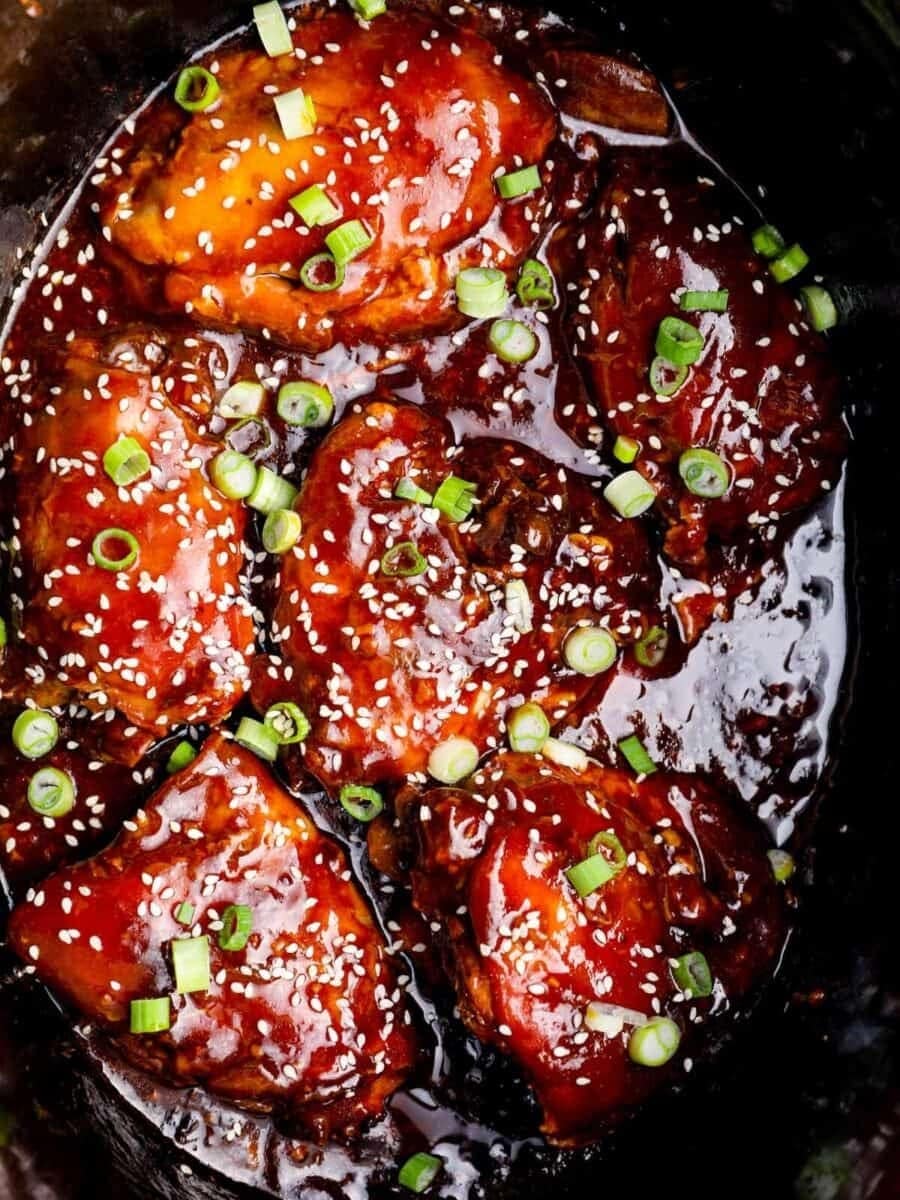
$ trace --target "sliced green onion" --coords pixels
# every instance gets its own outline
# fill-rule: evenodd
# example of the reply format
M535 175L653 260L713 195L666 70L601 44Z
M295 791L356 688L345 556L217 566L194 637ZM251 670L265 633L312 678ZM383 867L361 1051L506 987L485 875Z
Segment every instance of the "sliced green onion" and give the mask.
M8 640L8 634L6 621L0 616L0 649L4 648L7 644Z
M606 487L603 492L604 497L614 510L622 517L628 519L634 518L642 514L652 506L656 498L654 486L636 470L630 470L622 473L614 478Z
M509 302L505 274L494 268L468 268L461 271L455 279L455 290L459 312L476 319L486 319L498 317L505 311Z
M617 870L612 866L602 854L596 853L565 870L565 874L570 883L580 897L584 898L600 888L617 874Z
M374 236L360 220L354 219L345 222L327 234L325 244L339 267L343 267L370 248L374 242Z
M108 475L117 486L125 487L138 480L148 473L151 467L150 457L141 445L133 437L123 437L108 447L103 456L103 466Z
M251 751L266 761L273 763L277 760L279 741L272 731L260 722L246 717L241 720L235 735L235 741L242 746Z
M882 1188L872 1177L872 1186L857 1187L852 1184L853 1177L859 1178L868 1172L869 1167L861 1167L858 1173L855 1168L858 1153L851 1154L847 1145L831 1143L820 1146L811 1154L796 1177L791 1194L794 1200L838 1200L851 1194L884 1195ZM876 1154L882 1153L880 1146Z
M652 626L634 646L634 654L637 661L642 667L657 667L665 656L667 650L669 638L665 629L659 626Z
M802 272L809 263L809 258L800 245L795 243L777 257L771 260L769 264L769 270L776 282L781 283L787 282Z
M537 351L538 340L535 334L522 322L508 319L496 320L491 326L488 337L489 344L495 353L504 361L511 363L522 363L531 359Z
M309 290L319 292L327 292L336 290L343 284L345 277L345 270L343 266L338 264L329 252L321 252L309 258L302 266L299 273L301 283ZM325 278L321 277L324 270Z
M289 200L290 205L300 217L304 224L309 228L331 224L339 218L340 210L330 199L322 187L317 184L313 184L300 193Z
M774 879L779 883L783 883L792 877L796 868L795 861L791 853L778 849L771 849L767 853Z
M681 388L688 377L689 371L687 366L677 366L658 354L651 362L649 373L649 381L652 391L659 396L672 396Z
M817 332L825 332L835 326L838 321L838 312L833 300L828 291L819 285L811 285L800 288L800 295L808 316L811 325Z
M668 1062L677 1051L681 1038L681 1032L677 1024L669 1018L656 1017L633 1031L629 1039L628 1052L633 1062L648 1067L659 1067Z
M546 740L541 751L542 756L559 765L566 767L576 772L581 773L587 769L590 761L587 754L579 747L563 740L551 737Z
M316 112L313 100L300 87L290 92L275 96L274 103L284 136L289 141L314 134L316 126Z
M688 291L682 294L679 301L681 310L688 312L701 311L726 312L729 298L729 290L717 290L715 291Z
M231 449L251 457L255 454L262 454L271 447L272 441L270 427L258 417L247 417L236 422L229 430L226 435L226 442Z
M537 165L530 165L521 169L498 176L495 180L498 192L503 199L513 199L523 196L540 188L541 184L541 178Z
M638 1026L643 1025L647 1019L646 1014L623 1006L593 1001L587 1005L584 1015L584 1024L591 1032L600 1033L609 1038L618 1037L625 1025Z
M618 748L629 765L638 775L650 775L656 771L657 767L639 738L635 735L631 735L618 743Z
M414 480L404 477L397 484L394 490L394 497L406 500L425 506L430 506L434 503L432 494L419 487Z
M679 474L689 491L693 494L703 498L713 499L723 496L729 489L731 480L729 468L720 456L704 448L695 447L681 453L678 464Z
M443 1168L443 1163L441 1159L431 1154L424 1152L419 1152L410 1157L402 1166L398 1175L398 1180L401 1186L415 1193L420 1194L427 1190Z
M44 710L25 709L16 719L12 728L12 742L20 754L29 759L37 759L50 752L57 743L59 736L59 727L56 717L51 713Z
M229 420L257 416L261 410L265 395L265 389L261 383L250 381L239 381L228 388L219 401L216 408L217 414L224 419Z
M277 0L271 0L266 3L255 5L253 11L253 18L266 54L270 57L276 57L294 52L293 41L286 18Z
M450 785L458 782L472 773L477 766L479 755L477 747L466 737L454 736L436 746L429 756L427 768L430 775L439 782Z
M99 532L92 542L91 553L96 565L105 570L116 572L128 570L137 560L140 548L137 538L128 531L113 527ZM126 551L114 558L106 552L112 552L118 549Z
M633 463L639 454L641 446L638 441L629 437L621 436L617 436L616 440L613 447L613 456L620 462L626 465Z
M415 543L411 541L407 541L397 544L384 553L381 559L380 568L383 574L389 577L415 577L424 573L427 569L427 561L421 553Z
M329 423L334 413L334 402L328 387L313 382L304 380L285 383L278 392L277 413L287 424L312 428L321 428Z
M262 530L261 539L265 550L271 554L286 554L298 543L302 532L302 519L293 509L276 509L267 514Z
M264 466L258 469L254 487L247 498L247 503L257 511L267 514L280 509L291 510L298 494L297 489L284 478Z
M212 482L221 493L231 499L242 499L250 495L256 486L258 471L251 459L238 451L229 449L222 452L213 459L209 469Z
M752 244L755 251L767 259L771 259L777 256L785 247L785 242L779 231L773 225L765 224L755 230L752 235Z
M341 805L348 814L360 822L367 823L375 819L383 810L383 800L378 791L373 788L363 785L345 785L340 789L339 800Z
M167 761L166 768L167 773L171 775L180 771L192 763L197 758L197 750L189 741L181 741L173 750Z
M505 588L505 607L512 620L514 629L521 634L532 633L533 625L534 606L525 580L515 579L507 582Z
M264 723L275 735L281 745L299 744L304 741L310 731L310 722L299 706L292 702L282 701L268 708L264 717Z
M132 1000L130 1004L130 1033L135 1034L150 1034L163 1032L169 1030L171 1023L171 1006L169 997L158 997L160 998Z
M616 641L608 631L597 626L578 627L567 636L563 649L563 656L567 665L579 674L586 676L593 676L608 670L616 660L618 653L618 647Z
M193 924L195 915L195 907L190 902L185 901L180 903L174 914L175 921L183 926L189 927Z
M679 318L670 316L661 321L656 338L655 347L657 355L678 366L686 366L695 363L701 356L704 346L703 334L693 325Z
M552 307L555 301L554 277L548 268L538 260L528 259L522 264L516 286L516 294L522 304L542 309Z
M0 1107L0 1150L8 1147L12 1141L16 1125L16 1118L6 1107Z
M177 80L174 93L174 99L181 108L191 113L206 111L219 99L221 89L217 79L207 70L199 66L191 66L181 71Z
M592 837L589 847L590 856L600 855L606 858L616 873L624 869L627 863L627 854L620 840L616 834L610 831L600 831ZM604 850L610 851L609 855L603 854Z
M28 805L37 813L44 817L57 818L64 816L75 806L76 794L74 779L67 772L51 767L45 767L36 772L30 779L27 790Z
M209 938L205 935L195 937L175 939L171 944L175 989L178 994L187 994L209 990L211 978L210 969Z
M476 496L477 485L450 474L440 485L433 498L433 506L438 509L453 521L458 522L465 520L471 512Z
M700 951L692 951L673 960L670 964L671 975L677 987L690 998L705 998L713 993L713 978L706 958Z
M219 946L223 951L232 952L243 950L246 946L253 929L253 910L247 905L238 904L229 906L224 912L222 918L222 928L219 934Z
M509 742L513 751L524 753L540 753L550 734L550 722L542 709L537 703L529 702L518 707L507 718L507 733Z
M385 0L350 0L350 7L360 16L365 20L369 21L386 12L387 8Z

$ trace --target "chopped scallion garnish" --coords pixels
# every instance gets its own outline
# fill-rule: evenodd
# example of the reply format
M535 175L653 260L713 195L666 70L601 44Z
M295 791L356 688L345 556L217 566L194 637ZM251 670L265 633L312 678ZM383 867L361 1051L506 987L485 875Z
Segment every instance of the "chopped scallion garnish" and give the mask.
M769 264L769 270L776 282L783 283L788 281L801 273L809 263L809 257L799 244L795 243L777 257L771 260Z
M191 113L207 111L219 98L221 89L217 80L208 70L199 66L192 66L180 71L173 96L176 102L184 110Z
M613 878L617 873L616 867L610 864L604 855L596 853L565 870L566 877L579 896L583 898L591 894Z
M454 522L461 522L468 517L472 509L476 496L476 484L464 480L451 474L439 486L433 498L433 506L438 509Z
M609 669L616 660L618 652L617 642L608 631L598 626L578 627L567 636L563 649L563 656L567 665L579 674L586 676L593 676Z
M835 326L838 321L838 312L832 297L826 289L818 285L811 285L800 288L800 296L806 310L810 325L818 332L825 332Z
M289 92L275 96L274 103L284 136L289 141L314 134L316 126L316 112L314 102L300 87Z
M130 531L112 527L104 530L97 534L92 543L91 554L96 565L101 568L113 572L127 571L137 561L140 549L139 541Z
M301 193L291 198L289 202L291 206L300 217L306 227L312 228L331 224L340 217L340 210L330 199L322 187L316 183L307 188Z
M713 978L706 958L700 951L691 951L671 961L670 968L673 980L680 991L690 998L705 998L713 993Z
M308 259L302 266L300 270L300 281L307 289L318 292L326 292L336 290L343 284L345 277L345 268L341 265L337 264L332 254L325 252L321 252Z
M509 298L506 286L506 278L502 271L492 268L466 268L457 275L455 282L458 309L465 315L478 319L489 319L501 316L508 306Z
M655 395L667 397L673 395L681 388L688 377L689 369L686 365L679 366L658 355L652 360L649 371L649 380L650 386Z
M634 439L620 435L617 437L613 447L613 456L620 462L628 466L635 461L640 451L640 443Z
M554 278L549 269L540 261L528 258L521 267L516 286L517 297L523 305L544 309L552 307L555 302Z
M188 928L193 924L195 915L195 906L186 901L182 901L179 905L175 912L174 917L177 923Z
M375 819L383 810L383 801L381 795L376 789L363 785L345 785L340 789L339 798L340 804L349 815L360 822L367 823Z
M425 1192L434 1181L444 1166L442 1160L434 1155L424 1152L419 1152L407 1159L399 1170L398 1181L401 1186L417 1194Z
M265 395L265 390L262 384L252 381L239 381L228 388L219 401L216 407L217 414L225 420L240 419L257 416L261 410Z
M394 496L399 499L407 500L425 506L431 506L433 502L433 495L420 487L412 479L404 477L397 484L394 490Z
M634 646L634 654L637 661L641 666L654 668L664 659L667 650L669 638L665 629L659 626L652 626Z
M130 1004L130 1033L135 1034L149 1034L167 1031L171 1024L171 1006L169 997L132 1000Z
M183 769L195 760L197 756L197 750L189 741L181 741L172 751L167 761L166 770L169 775L174 774Z
M235 734L235 741L261 758L271 763L276 761L278 753L279 741L273 732L262 723L252 718L243 717Z
M523 322L507 319L494 321L490 328L488 340L493 351L504 361L517 364L526 362L534 356L538 347L538 338Z
M618 748L632 769L639 775L648 775L654 773L657 769L656 765L650 756L640 739L635 735L631 735L618 743Z
M286 382L278 392L277 413L287 424L310 428L321 428L329 423L334 413L334 402L330 390L323 385L308 380Z
M689 312L701 311L726 312L730 293L726 290L717 290L715 291L687 291L681 295L679 305L682 311Z
M507 734L511 750L522 753L540 753L550 734L550 723L542 708L534 702L529 702L514 709L507 719Z
M688 490L693 494L702 498L711 499L720 498L729 490L731 480L729 468L722 458L715 453L704 448L694 447L681 453L678 466L680 476Z
M387 8L385 0L350 0L350 7L361 17L365 20L369 21L386 12Z
M53 767L45 767L35 773L30 779L27 790L28 805L37 813L44 817L57 818L64 816L75 806L76 796L75 782L68 773Z
M789 852L779 849L768 850L768 855L774 879L779 883L785 883L794 873L796 868L794 858Z
M453 736L440 743L432 750L428 760L427 768L430 775L439 782L450 785L458 782L472 773L477 766L479 755L478 749L470 739L460 736Z
M701 356L704 346L704 337L698 328L680 318L670 316L662 319L657 333L655 345L656 354L676 366L687 366L696 362Z
M248 905L236 904L225 909L222 918L222 928L219 934L219 945L222 950L228 952L235 952L245 949L253 929L253 911Z
M589 847L589 854L594 855L600 855L606 858L616 872L625 868L627 861L627 854L618 836L611 831L605 830L597 833L592 837Z
M656 498L654 486L636 470L630 470L622 473L614 478L605 488L603 492L604 498L621 517L628 519L636 518L648 510L653 504Z
M785 242L779 231L773 225L765 224L755 230L752 235L752 244L755 251L767 259L775 258L785 248Z
M551 737L546 740L541 751L543 756L556 764L570 769L578 773L584 772L587 768L590 761L587 754L579 747L570 742Z
M39 709L25 709L16 719L12 728L12 740L17 751L25 757L32 760L42 757L53 749L59 738L59 727L56 717L50 712Z
M248 497L256 486L258 471L256 466L250 458L236 450L229 449L222 452L213 459L209 469L212 482L221 493L231 499L242 499Z
M206 934L198 937L178 939L171 943L172 962L177 994L185 994L207 991L210 985L210 967L209 940Z
M538 167L534 165L530 165L521 169L497 176L495 182L500 196L505 199L513 199L523 196L536 190L541 187L541 179Z
M329 232L324 241L338 267L343 267L369 249L374 244L374 236L361 220L355 219L346 222Z
M385 552L381 559L380 567L383 574L389 577L418 577L427 570L427 561L421 553L415 543L411 541L406 541L395 545Z
M264 49L270 58L292 53L293 49L293 41L286 18L277 0L270 0L270 2L254 5L253 16Z
M266 515L261 535L261 539L265 550L271 554L286 554L296 545L300 538L302 531L301 517L292 509L276 509Z
M103 467L110 478L118 487L126 487L140 479L150 471L151 467L150 457L141 445L133 437L122 437L106 450L103 456Z
M505 606L507 611L512 619L514 629L521 634L532 633L533 625L534 606L526 582L521 579L515 579L507 582L505 589Z
M257 472L255 484L247 498L247 502L252 508L267 515L279 509L291 510L298 495L297 489L288 481L281 476L265 467L260 467Z
M681 1038L681 1031L675 1022L665 1017L655 1017L633 1031L629 1040L628 1050L630 1058L637 1064L649 1067L660 1067L671 1059L677 1051Z
M310 731L310 722L299 706L292 702L282 701L270 706L264 715L264 723L274 734L281 745L299 744L304 741Z

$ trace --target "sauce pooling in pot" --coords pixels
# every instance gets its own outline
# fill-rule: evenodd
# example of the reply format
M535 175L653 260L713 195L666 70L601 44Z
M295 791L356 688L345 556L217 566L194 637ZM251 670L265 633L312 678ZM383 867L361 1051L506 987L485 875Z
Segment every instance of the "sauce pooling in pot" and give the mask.
M275 1105L270 1115L172 1088L154 1053L129 1054L118 1012L84 1034L85 1051L152 1120L177 1107L190 1157L275 1194L362 1194L393 1185L399 1164L419 1150L441 1160L440 1194L474 1195L543 1143L597 1140L615 1115L657 1085L652 1066L626 1055L637 1015L650 1022L670 1003L672 961L696 946L683 930L696 917L717 990L705 1005L720 1023L777 962L781 920L765 921L739 952L725 885L704 892L704 915L657 918L640 879L704 857L702 836L681 851L661 809L686 787L638 780L630 818L615 816L611 836L637 856L621 878L582 895L565 873L592 854L584 812L607 814L566 775L566 800L582 849L540 826L562 860L541 868L565 895L573 928L603 928L614 895L644 897L647 926L611 919L632 959L642 937L653 943L642 971L599 957L615 1010L583 1039L584 980L558 1004L525 997L548 1046L534 1045L502 1017L505 922L521 916L540 948L543 906L529 890L528 819L495 849L515 912L454 876L453 910L426 893L453 875L435 830L425 858L413 815L433 775L458 783L431 758L451 736L464 736L483 763L465 802L511 808L502 755L512 714L527 701L545 706L557 756L573 745L627 772L619 745L634 736L659 770L697 774L723 856L759 837L743 876L767 866L764 828L744 833L754 810L782 842L806 808L822 766L843 651L838 475L843 441L828 358L793 295L750 249L756 216L690 143L650 74L558 23L499 7L486 11L406 8L361 23L348 10L296 16L292 55L266 58L251 33L198 59L222 89L210 110L185 114L167 89L121 128L92 169L70 213L38 253L5 339L2 422L5 560L11 582L2 677L8 724L29 703L58 713L63 736L31 770L18 747L4 746L12 792L0 811L4 872L25 913L45 905L44 875L63 895L74 882L67 866L119 830L123 771L132 771L134 810L157 782L186 722L238 726L280 701L303 702L313 729L301 743L283 748L273 769L324 832L343 842L415 1017L420 1059L375 1121L347 1145L306 1140ZM304 519L302 540L283 562L265 549L261 509L215 487L214 454L241 453ZM505 275L507 339L458 310L456 279L488 265ZM584 1054L594 1099L610 1052L624 1065L609 1102L575 1120L555 1051ZM303 265L330 251L329 230L357 219L373 243L348 261L334 290L305 287ZM701 349L674 392L652 372L672 319L699 330ZM75 807L48 817L28 802L24 780L46 765L77 780ZM145 475L113 479L88 430L102 419L110 444L132 437L152 460ZM272 98L300 87L314 101L316 130L296 153ZM687 488L681 457L711 450L727 475L724 498ZM615 661L594 673L565 646L579 622L607 632ZM647 515L623 516L603 491L632 469L656 495ZM279 389L302 380L326 388L335 408L299 425ZM365 831L337 802L342 784L375 789L387 812ZM461 947L493 924L491 1002ZM457 518L435 502L446 477L476 484L474 507ZM513 771L525 814L542 779L580 768L576 762ZM528 260L553 274L548 307L516 294ZM26 510L43 487L66 496L59 516L38 528ZM320 226L289 202L314 186L336 214ZM538 186L505 199L493 177L537 166ZM116 562L138 541L134 567L103 568L93 536L110 531ZM688 997L666 1008L686 1030L705 1021ZM558 987L566 962L526 975L533 988ZM39 978L42 968L19 918L16 947ZM253 384L241 415L221 403L236 383ZM693 1060L682 1047L665 1074L686 1080ZM74 920L60 923L58 942L82 936ZM525 329L526 362L508 351ZM401 479L427 496L396 496ZM216 912L195 930L214 937Z

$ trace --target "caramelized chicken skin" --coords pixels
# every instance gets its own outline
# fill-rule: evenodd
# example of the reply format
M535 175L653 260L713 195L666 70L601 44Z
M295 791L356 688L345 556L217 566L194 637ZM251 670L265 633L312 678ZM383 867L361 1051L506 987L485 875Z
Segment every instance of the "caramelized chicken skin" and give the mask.
M90 1020L112 1031L127 1058L180 1084L200 1083L216 1094L260 1110L281 1110L318 1136L347 1133L376 1113L413 1063L414 1040L397 982L365 903L353 883L342 851L322 834L251 753L214 734L196 761L163 787L115 843L92 860L52 876L11 916L10 943L41 979ZM171 1026L167 1033L140 1035L127 1034L130 1001L174 993L171 947L176 938L208 936L211 974L207 988L171 999ZM223 950L219 944L225 913L234 904L251 909L253 928L245 949ZM176 918L183 902L193 907L188 928Z
M836 478L845 446L834 370L820 336L809 330L790 287L775 282L762 259L753 252L747 229L730 215L724 186L697 174L697 158L680 146L652 152L618 152L607 165L608 181L594 212L557 251L560 263L573 265L580 276L576 307L569 315L574 344L595 390L601 421L611 433L636 439L642 446L636 466L658 488L658 506L668 526L664 549L673 562L713 584L722 583L722 545L770 542L782 518L811 504ZM670 397L653 395L649 374L658 327L665 317L678 316L700 329L706 345L682 386ZM714 451L727 465L731 483L724 497L706 500L691 493L678 475L679 455L695 446ZM723 312L680 312L681 293L728 291L727 309ZM566 423L588 439L590 419L581 408ZM723 615L728 606L710 597L708 608Z
M497 744L507 706L532 698L543 706L551 720L559 720L593 682L565 666L560 650L567 634L581 619L605 625L621 643L639 638L655 612L651 560L639 529L616 519L585 481L514 443L484 440L454 447L448 424L409 404L375 402L346 416L315 453L297 505L303 521L302 539L283 564L271 631L281 660L257 665L252 695L260 710L279 700L294 699L313 723L306 754L306 765L326 783L399 781L424 769L433 747L454 735L469 737L481 752ZM395 489L406 478L432 496L451 473L475 486L478 500L470 518L459 524L429 505L396 498ZM518 618L505 589L513 580L524 586L530 619ZM382 557L401 546L401 567L413 574L387 575Z
M676 1021L688 1039L691 1025L738 998L770 968L783 940L783 919L761 832L740 809L734 811L702 781L685 776L655 775L641 782L595 763L580 773L533 756L504 753L493 759L462 788L435 789L408 807L420 848L412 876L414 903L430 920L440 922L445 959L456 988L463 1020L478 1036L515 1056L533 1085L544 1112L543 1132L556 1143L575 1144L597 1137L606 1121L632 1107L682 1065L684 1046L669 1067L653 1068L630 1061L628 1039L640 1020L664 1013ZM600 832L614 835L626 864L596 891L581 898L565 872L591 854L590 841ZM670 971L673 960L694 950L704 954L715 984L710 998L691 998L677 988ZM611 846L600 851L613 860L617 853Z
M541 161L555 134L555 114L538 87L495 60L496 48L488 41L416 11L390 12L364 27L348 11L331 11L297 23L294 54L270 59L260 50L229 51L216 56L221 99L211 110L185 117L174 106L141 122L124 174L110 175L103 194L102 221L131 284L146 289L146 266L161 270L166 303L210 321L266 331L303 348L321 349L335 342L403 338L441 328L456 319L452 283L460 268L487 265L513 269L533 241L542 198L501 203L492 178L499 171ZM313 184L323 187L343 220L362 219L375 237L372 247L347 267L345 282L334 291L311 291L297 280L301 264L324 249L324 237L336 224L307 229L288 202ZM316 106L316 132L293 140L283 137L272 96L302 88Z
M219 719L228 713L246 689L254 640L252 610L244 596L241 579L246 507L221 496L207 480L205 469L218 447L197 433L193 416L195 384L184 382L181 371L134 356L134 341L112 347L119 365L111 365L103 345L83 339L66 360L58 386L46 387L16 413L12 460L16 530L13 540L13 612L37 665L29 674L28 694L42 703L76 694L94 709L118 709L139 727L161 733L172 723ZM102 463L106 451L123 437L133 438L151 459L150 471L128 486L117 487ZM122 570L105 569L93 558L93 542L105 530L123 531L137 540L137 559ZM130 544L115 534L97 548L112 562L126 560ZM10 680L4 691L20 689L20 681Z

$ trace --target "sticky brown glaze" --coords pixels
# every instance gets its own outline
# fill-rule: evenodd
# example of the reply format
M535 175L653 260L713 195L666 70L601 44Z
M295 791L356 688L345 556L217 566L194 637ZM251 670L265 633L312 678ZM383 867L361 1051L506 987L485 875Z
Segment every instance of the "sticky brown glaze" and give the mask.
M659 83L651 73L630 61L573 45L562 44L548 49L539 59L542 72L558 86L558 102L562 112L579 120L632 133L662 137L670 130L671 114Z
M277 700L298 700L312 723L305 762L325 783L398 781L423 772L434 745L456 734L470 738L482 752L497 744L506 708L529 698L543 705L552 722L560 719L593 682L565 667L560 651L567 632L582 620L605 624L623 644L639 637L655 612L652 561L636 527L617 520L584 481L512 442L476 440L457 448L446 423L409 404L375 402L346 416L315 453L297 505L303 520L303 536L282 567L271 633L276 655L254 672L253 699L261 709ZM394 498L396 484L408 477L432 495L450 473L477 485L478 502L469 520L457 525L436 509ZM382 571L382 556L393 547L411 541L428 564L417 577L389 577ZM506 583L522 579L534 608L530 632L518 628L506 602Z
M575 268L577 283L570 308L569 325L575 349L594 388L600 420L610 433L638 439L642 447L636 466L658 489L658 508L668 526L664 548L671 561L712 586L698 614L684 613L685 632L692 641L713 615L726 615L734 592L746 586L739 573L729 580L722 548L737 544L756 545L758 560L767 557L781 520L811 504L836 479L845 447L834 368L825 355L824 341L807 327L792 289L776 283L753 247L725 186L697 171L703 164L683 145L647 153L630 151L610 156L607 182L591 216L556 246L557 262ZM659 323L668 315L679 316L701 329L706 347L683 385L670 399L651 394L649 370ZM692 496L678 475L679 455L693 446L713 450L727 463L731 474L730 490L718 500ZM730 293L726 313L681 313L677 299L685 290L721 290ZM591 437L591 411L579 405L567 423L585 439Z
M63 711L56 714L60 725L60 738L53 750L36 761L23 758L11 741L11 728L19 709L9 709L0 722L0 776L3 780L3 792L0 798L0 879L4 879L9 890L18 895L29 883L66 862L75 861L118 832L123 818L134 812L146 783L144 769L135 771L120 761L111 761L109 754L116 731L80 715L73 718ZM46 766L67 772L75 784L76 800L73 809L63 817L53 818L38 814L28 805L27 788L33 774ZM146 774L152 777L152 766ZM139 744L144 752L148 746Z
M279 1110L317 1136L348 1134L377 1112L413 1063L414 1040L398 984L377 931L339 848L322 835L251 753L215 734L196 761L162 788L113 845L92 860L51 877L12 914L10 944L53 990L87 1019L111 1031L128 1059L179 1084L199 1083L216 1094L260 1111ZM208 935L212 975L209 990L176 996L170 948L174 938ZM127 1034L131 1000L172 994L172 1026L167 1034ZM237 903L253 910L253 930L245 950L226 952L218 946L224 912ZM174 916L184 901L195 906L193 926L187 931Z
M22 640L32 653L34 665L26 676L28 694L42 703L76 694L92 709L119 709L137 726L160 733L173 723L219 719L228 713L245 691L254 641L253 612L242 590L243 538L247 520L245 505L221 497L208 481L205 469L220 447L198 434L191 410L208 403L209 394L177 365L159 361L159 344L134 336L105 345L85 338L75 343L58 377L23 398L16 413L11 456L14 508L11 608ZM103 468L103 453L122 436L134 437L151 457L151 473L127 488L117 488ZM96 566L90 550L95 536L109 527L132 532L140 546L137 562L119 573ZM21 690L21 681L11 679L6 687ZM113 542L113 554L124 553L121 542Z
M451 285L460 268L487 265L512 269L535 239L543 197L538 193L526 202L500 203L492 178L499 170L541 162L555 134L556 115L538 87L496 61L492 43L419 12L390 12L364 27L349 12L337 10L297 23L294 54L270 59L260 50L228 51L214 58L222 99L209 111L186 117L167 94L141 121L126 168L110 173L103 188L101 219L133 287L147 290L142 265L159 269L165 303L207 320L268 333L305 349L323 349L337 341L393 339L436 331L458 319ZM323 248L328 228L306 229L288 201L314 183L324 187L346 220L363 219L376 237L372 248L348 266L344 283L336 291L314 292L298 282L299 267ZM316 133L290 141L284 138L272 97L301 87L316 105Z
M432 790L409 808L420 848L412 876L414 903L441 928L446 964L457 989L462 1019L478 1036L516 1057L530 1079L544 1112L543 1132L554 1142L573 1145L599 1136L605 1124L690 1065L689 1055L697 1039L693 1031L714 1011L730 1008L770 968L783 940L782 912L760 830L696 777L657 775L640 782L594 763L581 774L530 755L503 754L496 757L463 788ZM607 1032L594 1032L584 1022L591 1002L672 1018L686 1031L677 1056L663 1069L632 1063L626 1046L634 1023L610 1011ZM628 856L626 866L598 891L580 899L564 872L587 856L590 840L600 831L613 832ZM709 999L692 999L677 989L670 975L670 959L695 949L705 954L716 983Z

